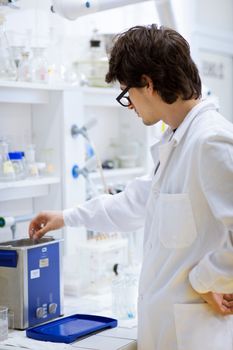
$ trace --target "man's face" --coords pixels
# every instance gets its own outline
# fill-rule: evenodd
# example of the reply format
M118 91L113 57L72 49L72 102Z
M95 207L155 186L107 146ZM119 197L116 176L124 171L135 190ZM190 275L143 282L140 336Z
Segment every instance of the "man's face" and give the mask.
M138 87L134 88L134 87L130 88L126 94L129 99L129 104L128 108L134 110L138 116L142 120L145 125L152 125L158 122L161 118L159 111L160 109L161 99L155 91L151 91L147 86L143 87ZM123 90L127 88L125 85L121 85L121 89Z

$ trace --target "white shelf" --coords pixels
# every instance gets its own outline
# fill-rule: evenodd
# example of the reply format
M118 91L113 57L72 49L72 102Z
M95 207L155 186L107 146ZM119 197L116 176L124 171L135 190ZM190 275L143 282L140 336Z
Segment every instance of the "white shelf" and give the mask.
M51 185L60 183L60 178L56 177L42 177L35 179L28 179L11 182L0 182L0 202L17 199L26 198L38 197L47 195L49 192L49 186Z
M75 90L82 91L84 104L86 106L98 106L102 107L106 106L111 107L117 107L121 106L117 103L116 98L120 91L119 89L111 88L80 87L79 85L74 85L62 83L50 84L43 84L27 82L11 81L0 81L0 102L9 103L18 103L41 104L49 104L49 93L52 91L56 91Z

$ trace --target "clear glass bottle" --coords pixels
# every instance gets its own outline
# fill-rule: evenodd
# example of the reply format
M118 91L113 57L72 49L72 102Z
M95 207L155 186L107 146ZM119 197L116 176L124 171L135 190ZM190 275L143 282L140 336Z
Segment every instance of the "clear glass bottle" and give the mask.
M48 62L45 56L45 48L39 47L34 47L33 49L32 47L33 57L31 61L32 69L32 80L33 82L42 83L47 83L48 81Z
M105 48L101 39L101 37L98 33L96 29L95 29L89 42L89 46L87 55L82 59L75 63L77 67L81 85L87 85L97 87L106 87L109 85L105 81L105 76L107 72L108 68L108 60Z
M119 319L128 319L135 318L137 314L137 306L138 284L138 277L134 269L128 266L123 266L116 264L116 269L114 269L115 275L112 281L112 309L113 315Z
M28 145L26 150L25 153L26 162L27 168L27 176L30 177L38 177L39 175L38 167L36 162L35 159L35 145L31 144L29 145Z
M20 81L24 81L31 82L32 80L32 67L31 63L30 54L28 51L23 51L22 54L22 58L20 62L19 61L18 72L18 80Z
M8 149L8 145L5 141L1 140L0 141L0 181L14 181L15 179L15 172L14 167L10 159L9 160Z
M11 161L13 165L15 173L15 180L21 180L25 178L26 178L26 171L23 156L23 152L9 152L9 158Z
M6 22L4 15L0 14L0 80L8 80L12 81L16 80L17 76L17 70L16 66L11 50L6 33L5 28L5 20Z

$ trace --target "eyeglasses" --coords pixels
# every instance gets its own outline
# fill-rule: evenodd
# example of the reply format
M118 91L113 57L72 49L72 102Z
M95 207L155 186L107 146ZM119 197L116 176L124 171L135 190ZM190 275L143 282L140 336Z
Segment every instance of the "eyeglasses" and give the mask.
M128 95L126 95L128 92L130 88L129 86L125 88L119 95L119 96L116 97L116 99L121 105L125 107L129 107L132 103Z

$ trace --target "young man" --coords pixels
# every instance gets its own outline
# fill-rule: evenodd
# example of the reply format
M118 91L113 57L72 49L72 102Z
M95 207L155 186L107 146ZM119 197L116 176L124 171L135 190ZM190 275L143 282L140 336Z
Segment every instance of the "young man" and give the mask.
M207 101L201 101L201 83L197 68L191 58L189 45L182 36L172 29L152 25L134 27L117 37L111 54L106 82L119 81L123 92L116 99L124 106L134 110L145 125L152 125L162 120L169 126L161 140L151 147L151 151L155 166L153 175L136 179L129 184L123 192L115 195L105 195L95 198L76 208L66 210L62 213L45 212L38 215L30 224L30 236L36 238L43 236L48 231L60 228L64 225L75 226L83 225L92 230L109 232L118 231L132 231L144 226L144 259L140 279L138 309L138 350L232 350L233 338L232 334L233 290L233 125L220 115L213 104Z

